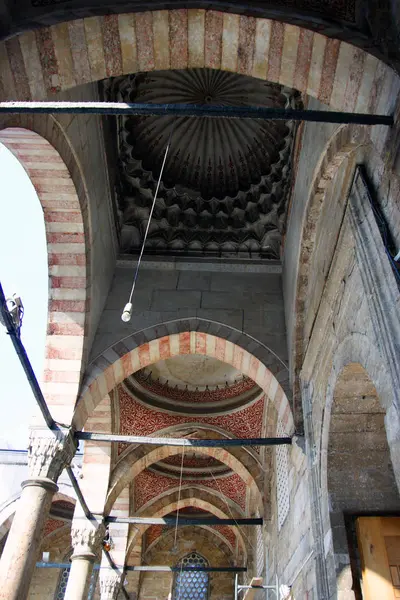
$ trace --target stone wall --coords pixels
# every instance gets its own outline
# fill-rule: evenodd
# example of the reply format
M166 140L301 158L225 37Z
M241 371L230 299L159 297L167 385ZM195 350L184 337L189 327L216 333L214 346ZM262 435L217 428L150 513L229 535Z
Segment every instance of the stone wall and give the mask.
M174 543L174 530L162 537L143 555L147 563L157 565L172 565L191 552L197 552L207 560L210 566L231 566L232 558L226 546L218 542L216 537L214 542L209 535L192 527L190 528L183 527L178 529L177 546L177 552L172 555L171 550ZM173 578L170 573L145 573L141 580L138 600L166 600L173 587ZM209 600L231 600L233 596L234 573L212 573L209 577L210 592Z
M113 344L136 331L149 328L156 329L158 325L170 321L190 319L192 317L220 323L254 338L277 354L281 361L286 362L287 356L280 269L279 265L271 266L243 264L216 263L161 262L143 261L133 297L133 313L131 321L127 324L121 321L122 310L128 300L133 278L135 265L134 261L125 261L116 270L114 279L98 329L92 352L93 359Z
M103 133L103 121L100 115L58 115L57 119L64 131L72 147L80 166L84 180L85 191L88 196L88 219L90 230L87 243L91 258L90 271L90 305L87 347L91 346L113 275L118 245L113 207L113 201L114 189L110 186ZM94 101L99 100L98 88L97 83L78 86L57 94L57 100L64 101Z
M71 176L82 213L83 233L78 229L76 218L70 225L71 236L61 235L65 229L56 229L54 225L47 229L49 254L54 254L58 250L54 246L54 238L58 233L57 243L62 243L64 247L58 251L61 257L56 257L49 267L58 266L59 274L66 275L66 282L58 284L60 288L50 301L58 301L59 312L73 300L76 304L68 309L71 313L70 317L62 321L61 325L73 323L73 317L79 312L79 317L84 317L82 309L76 301L85 298L78 293L83 290L77 289L77 294L70 291L83 286L79 281L83 273L79 267L86 266L86 311L84 354L83 363L84 367L109 288L114 270L118 244L113 211L113 190L108 181L108 172L102 130L103 122L100 116L92 115L3 115L0 120L0 128L17 127L36 132L50 143L60 155ZM27 171L31 176L44 210L52 207L53 196L48 197L47 192L55 193L60 188L50 179L38 180L38 166L28 164ZM62 101L94 101L98 99L97 83L81 85L56 95L56 99ZM55 206L59 201L59 207L52 208L59 211L65 206L66 190L62 190L64 196L56 197ZM84 244L83 261L86 253L86 264L82 262L77 249L78 244ZM30 151L18 145L22 149L25 160ZM53 176L55 175L45 171L42 178ZM65 350L61 344L56 350ZM28 162L35 163L35 157Z
M400 428L397 417L398 395L397 370L391 367L400 342L397 314L399 297L395 278L385 252L378 228L363 185L358 177L350 194L335 246L331 249L321 239L314 252L324 256L330 264L317 307L308 309L314 312L302 373L303 385L303 406L306 416L306 428L315 487L310 493L315 519L314 535L317 543L316 551L323 554L319 577L321 597L336 598L336 575L339 583L339 598L354 598L344 519L345 513L392 510L400 505L394 478L398 478L397 446ZM339 169L331 185L337 196L346 196L348 183ZM370 155L364 147L360 147L346 160L365 163L368 171ZM335 223L325 210L318 226L327 231L327 221ZM376 174L368 181L373 194ZM318 524L318 510L322 521ZM381 192L375 188L378 198Z
M309 196L313 181L314 173L329 141L337 128L335 124L311 123L305 123L301 139L301 151L295 174L296 178L290 205L290 210L285 241L283 261L283 285L288 341L288 348L292 349L288 360L293 361L292 353L294 348L296 319L296 309L295 305L297 291L296 287L299 267L299 258L303 231L305 227L306 211L309 200ZM308 104L308 109L320 110L328 108L311 97Z

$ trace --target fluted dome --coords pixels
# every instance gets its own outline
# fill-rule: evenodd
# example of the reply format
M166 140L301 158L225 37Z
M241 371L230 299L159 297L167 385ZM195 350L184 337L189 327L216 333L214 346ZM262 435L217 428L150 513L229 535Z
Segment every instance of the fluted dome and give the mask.
M216 253L256 252L271 258L279 258L279 248L285 220L287 193L290 181L290 164L294 130L293 122L267 120L160 116L137 117L120 117L119 130L120 174L119 204L121 211L123 252L135 252L140 246L168 138L173 127L171 148L167 160L146 248L155 252ZM137 74L113 80L109 90L109 98L132 102L207 104L227 106L242 106L289 107L297 103L297 94L278 85L231 73L206 69L194 69Z

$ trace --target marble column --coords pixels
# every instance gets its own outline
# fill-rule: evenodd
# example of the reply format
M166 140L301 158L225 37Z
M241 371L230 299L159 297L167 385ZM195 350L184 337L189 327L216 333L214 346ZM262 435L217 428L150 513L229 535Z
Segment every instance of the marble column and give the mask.
M100 600L116 600L119 592L121 588L122 578L122 573L117 570L113 570L109 567L102 567L100 571Z
M22 483L22 492L0 562L0 600L25 600L28 595L31 581L39 554L43 532L49 513L53 496L58 489L56 482L64 467L70 464L76 450L76 443L71 432L67 430L54 432L40 428L31 430L28 452L28 459L29 479Z
M94 564L99 558L105 533L105 525L95 520L89 520L84 517L75 519L71 529L71 535L73 551L71 559L72 562L65 595L65 600L87 600L91 577Z

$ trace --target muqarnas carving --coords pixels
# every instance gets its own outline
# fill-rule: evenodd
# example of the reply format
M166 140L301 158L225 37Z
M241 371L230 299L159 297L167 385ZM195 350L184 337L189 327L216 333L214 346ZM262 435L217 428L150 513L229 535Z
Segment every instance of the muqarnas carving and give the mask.
M123 253L137 253L141 246L168 139L173 126L172 140L146 245L146 253L227 256L232 255L259 256L269 259L279 259L281 241L285 227L288 197L291 183L292 150L296 129L294 122L272 120L174 117L168 116L120 116L118 125L119 173L117 191L121 225L121 249ZM142 73L114 79L108 83L107 99L130 102L208 104L227 106L300 107L299 93L279 85L232 73L207 69L193 69Z

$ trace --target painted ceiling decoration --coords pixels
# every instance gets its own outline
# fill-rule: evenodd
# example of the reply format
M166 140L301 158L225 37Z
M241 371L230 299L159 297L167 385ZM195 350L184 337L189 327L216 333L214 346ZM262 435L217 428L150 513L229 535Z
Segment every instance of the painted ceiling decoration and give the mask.
M263 391L249 378L233 367L219 360L202 355L184 355L157 362L137 372L125 380L126 387L134 397L156 409L166 410L182 414L218 414L243 407L255 401Z
M179 487L179 481L155 472L149 469L145 469L135 477L135 490L134 494L135 502L135 510L137 511L154 498L167 491ZM184 485L196 484L206 487L221 493L221 495L232 500L243 510L245 510L246 496L246 484L237 473L215 479L205 479L185 480Z
M146 531L145 535L146 543L146 550L148 550L152 544L156 542L162 535L170 533L171 529L161 525L154 525L149 527ZM212 526L212 531L216 531L228 541L232 549L235 549L236 545L236 536L234 532L231 527L227 526L219 525ZM200 512L202 517L206 513L197 509L196 514L200 514ZM185 511L178 513L182 516L184 516L186 512L189 516L189 514L186 508ZM172 514L168 516L173 516Z
M192 424L187 416L156 410L138 401L129 391L125 385L121 384L117 389L118 393L120 422L120 433L124 435L136 435L147 436L172 427L179 427L180 431L170 435L182 435L183 428L196 433L195 437L199 436L198 430L202 426L209 426L221 429L228 435L236 437L260 437L265 403L265 395L261 392L255 401L239 410L225 414L206 416L199 414L192 417ZM118 444L118 450L120 454L127 448L127 444ZM206 437L210 437L209 430ZM259 451L256 447L252 450Z
M231 469L216 459L192 450L187 450L183 458L183 465L181 455L172 456L149 467L151 471L179 480L182 472L182 479L206 479L210 478L224 476L232 473Z
M291 122L249 119L243 120L217 118L213 119L163 116L146 117L120 116L118 123L119 173L117 190L121 224L122 252L136 254L140 249L168 137L174 124L173 136L146 245L146 251L159 254L254 255L270 259L280 259L280 245L285 226L288 193L291 183L291 157L296 125ZM227 106L299 107L299 94L288 88L242 75L210 69L189 69L140 73L108 80L104 83L106 99L113 101L166 103L211 104Z

